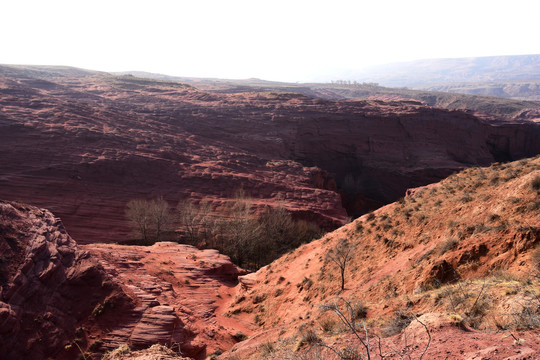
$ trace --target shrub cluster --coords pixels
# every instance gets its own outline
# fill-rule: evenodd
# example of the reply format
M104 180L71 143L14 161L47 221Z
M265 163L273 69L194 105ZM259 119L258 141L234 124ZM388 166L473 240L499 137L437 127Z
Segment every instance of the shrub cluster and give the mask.
M170 233L173 222L180 227L175 237L168 236L167 239L189 244L202 248L213 248L231 257L232 261L239 266L251 269L256 269L269 263L281 255L292 249L321 235L321 230L317 225L301 220L295 220L287 210L282 207L267 207L262 211L256 212L252 200L240 191L217 215L209 202L202 201L197 204L187 201L181 201L177 207L176 215L171 214L166 201L161 198L156 200L133 200L128 203L126 213L133 225L134 231L142 243L164 240L164 232Z

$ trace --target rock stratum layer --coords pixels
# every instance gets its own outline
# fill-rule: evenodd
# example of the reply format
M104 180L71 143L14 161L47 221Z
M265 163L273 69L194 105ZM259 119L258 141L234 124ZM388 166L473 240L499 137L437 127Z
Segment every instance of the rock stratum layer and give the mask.
M228 94L201 91L187 85L66 68L13 67L1 66L0 74L0 197L24 201L49 208L62 218L71 234L81 243L124 240L129 230L124 215L125 204L131 199L162 196L174 206L179 199L208 199L217 210L241 187L254 198L257 205L282 204L296 216L315 221L329 229L342 224L348 215L357 216L374 207L394 200L403 195L406 189L436 181L461 168L540 154L540 125L530 120L510 120L428 107L412 101L329 101L288 93L250 93Z

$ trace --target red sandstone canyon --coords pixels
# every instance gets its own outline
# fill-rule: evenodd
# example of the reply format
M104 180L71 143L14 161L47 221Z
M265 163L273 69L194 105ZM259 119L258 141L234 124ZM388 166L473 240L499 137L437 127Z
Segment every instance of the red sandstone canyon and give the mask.
M0 66L0 326L0 359L401 359L540 359L540 103L505 99L479 104L478 97L444 97L438 93L396 92L371 85L360 87L235 82L212 83L201 79L161 80L63 67ZM129 200L163 198L173 209L179 201L208 202L216 216L227 219L227 209L239 189L251 197L254 217L270 208L283 208L294 219L312 223L329 232L295 249L287 248L279 258L254 272L242 268L216 250L183 244L174 220L167 239L150 245L138 243L125 212Z

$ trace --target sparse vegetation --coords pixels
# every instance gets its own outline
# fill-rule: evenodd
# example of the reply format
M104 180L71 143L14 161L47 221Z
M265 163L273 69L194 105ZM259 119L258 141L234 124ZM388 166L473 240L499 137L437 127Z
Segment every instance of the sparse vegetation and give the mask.
M441 255L442 255L446 253L446 252L455 248L458 246L459 242L456 238L450 237L452 238L447 239L444 243L442 243L439 249L440 256Z
M536 191L540 191L540 175L536 175L531 182L530 187L531 185L531 189Z
M414 318L411 314L401 311L396 311L395 315L384 325L381 331L383 337L389 337L395 335L399 333L411 323Z
M248 337L243 332L239 331L232 335L232 337L237 341L243 341L247 339Z
M326 255L327 260L333 262L339 268L341 279L341 290L345 290L345 272L348 265L351 260L352 260L355 247L356 246L344 238L341 238L337 244L334 248L330 249Z
M106 353L103 358L103 360L118 360L122 358L122 356L127 354L131 351L130 347L126 344L122 344L117 348L111 351Z
M245 192L239 190L220 215L214 214L209 203L202 201L198 205L187 202L181 202L178 206L179 222L184 230L183 241L202 248L214 248L225 254L229 255L237 265L252 269L256 269L269 263L279 256L294 248L319 236L322 232L316 225L300 220L294 220L289 212L282 207L266 207L261 213L257 214L253 201Z
M296 349L300 349L302 347L306 345L311 345L316 344L321 342L321 338L319 337L314 329L310 328L306 329L302 329L299 334L296 346Z
M412 346L405 346L401 351L392 343L385 344L383 339L370 333L370 331L364 321L359 328L356 321L355 309L352 302L341 298L336 298L331 303L320 306L324 314L330 312L337 316L339 321L347 330L353 334L356 344L350 344L341 348L336 345L329 345L325 343L315 334L310 335L312 346L307 349L300 357L300 359L339 359L343 360L348 359L373 359L377 356L383 359L391 354L398 355L399 358L410 358L414 351L419 352L419 360L423 358L427 351L431 343L431 335L427 326L417 318L414 318L425 330L427 336L425 348L419 344ZM323 324L329 324L323 326L323 330L326 328L325 332L330 332L336 326L327 321ZM296 350L301 347L297 345Z

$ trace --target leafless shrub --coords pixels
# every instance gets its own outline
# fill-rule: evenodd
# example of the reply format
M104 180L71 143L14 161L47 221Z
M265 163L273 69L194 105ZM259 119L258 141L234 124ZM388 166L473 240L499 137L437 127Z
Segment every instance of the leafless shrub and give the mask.
M333 318L329 317L325 317L318 320L322 330L326 333L330 333L334 331L337 325L337 323Z
M134 230L143 242L147 243L152 240L155 241L161 241L164 231L168 230L172 220L167 202L161 197L153 200L143 200L141 199L129 201L126 206L126 215L133 225Z
M301 348L306 345L312 345L320 343L322 341L313 328L305 329L301 328L300 333L297 340L296 347L297 350Z
M390 321L385 324L381 331L383 337L389 337L398 334L412 322L413 318L411 314L401 311L397 311Z
M415 348L418 351L422 351L418 358L420 360L424 357L431 343L431 336L429 330L426 325L416 318L413 318L424 327L427 335L427 342L425 347L415 346L411 346L407 344L400 349L388 340L385 340L370 334L368 329L364 321L359 328L356 319L354 301L348 301L342 298L336 298L332 303L321 305L323 313L331 312L338 317L340 323L345 326L347 330L352 332L358 344L349 344L342 348L335 346L330 346L320 341L296 357L302 360L327 360L331 359L350 360L369 360L377 356L382 359L395 355L402 359L410 359Z
M341 279L341 290L345 290L345 274L346 268L348 264L353 258L353 252L355 248L355 245L348 242L346 239L342 238L334 248L330 249L326 255L327 260L331 261L337 265L340 271Z
M457 239L452 237L452 238L447 239L445 242L440 245L439 251L440 255L442 255L446 253L446 252L455 248L458 246L459 242Z
M266 358L270 356L275 352L275 348L273 343L269 341L267 341L261 345L261 349L262 355Z
M239 331L238 331L233 335L232 336L233 338L238 341L243 341L247 339L248 337L243 332Z
M488 291L491 285L491 281L486 278L483 281L481 286L476 285L471 282L461 282L448 286L441 291L440 298L448 299L450 308L451 311L456 314L460 314L469 325L474 328L479 328L489 313L492 306L490 297Z

